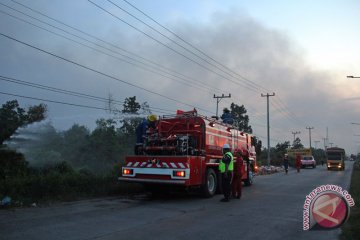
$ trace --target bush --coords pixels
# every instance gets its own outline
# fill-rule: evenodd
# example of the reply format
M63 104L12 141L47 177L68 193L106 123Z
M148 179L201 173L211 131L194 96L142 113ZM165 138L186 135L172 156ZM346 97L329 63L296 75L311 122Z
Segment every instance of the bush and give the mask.
M44 169L29 169L26 174L8 176L0 180L0 197L1 199L6 196L10 196L14 202L22 202L25 204L41 201L56 200L72 200L85 197L106 196L118 192L119 184L115 176L111 174L105 175L96 175L87 170L83 169L79 171L75 171L67 162L62 162L52 167Z
M355 162L351 180L350 193L355 202L355 206L352 206L349 220L345 224L342 228L342 233L340 237L340 239L348 240L355 239L359 239L360 233L360 205L359 207L360 199L360 165Z

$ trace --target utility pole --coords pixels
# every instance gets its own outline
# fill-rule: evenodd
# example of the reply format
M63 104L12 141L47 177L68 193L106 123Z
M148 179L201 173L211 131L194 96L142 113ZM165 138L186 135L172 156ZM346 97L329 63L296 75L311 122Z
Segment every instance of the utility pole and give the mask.
M275 96L275 95L274 91L273 94L268 94L270 93L265 94L261 94L261 97L266 97L267 99L267 139L268 147L267 145L268 150L267 159L268 166L270 166L270 132L269 128L270 130L269 115L269 97L274 96Z
M332 147L334 143L329 143L330 145L330 147Z
M324 144L324 149L326 152L327 147L326 142L327 138L323 138Z
M317 140L313 141L315 142L315 148L316 150L319 142L321 142Z
M231 95L230 92L228 96L226 96L223 94L220 96L216 96L215 93L213 97L216 98L217 103L216 112L216 117L218 117L218 105L220 101L224 98L231 98Z
M294 134L294 143L295 141L296 137L295 139L296 135L296 134L300 134L302 132L298 131L294 132L292 131L293 136Z
M330 145L329 144L329 140L328 127L326 127L326 146Z
M309 138L310 150L311 148L311 129L314 129L314 127L307 127L305 128L309 130Z

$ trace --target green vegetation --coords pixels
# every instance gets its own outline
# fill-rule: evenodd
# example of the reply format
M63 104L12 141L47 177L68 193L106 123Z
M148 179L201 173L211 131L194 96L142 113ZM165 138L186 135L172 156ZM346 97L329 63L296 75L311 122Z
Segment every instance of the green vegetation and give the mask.
M354 205L351 209L350 217L348 220L342 228L342 233L340 237L340 239L345 240L359 239L360 233L360 205L359 207L360 201L360 159L359 159L355 162L352 175L350 189L350 193L355 202L355 207Z
M142 190L138 185L121 183L117 181L125 155L133 153L133 147L135 139L135 128L142 118L136 115L142 109L147 113L149 108L146 103L140 104L136 102L136 97L125 98L122 112L114 110L114 119L100 119L96 121L96 127L92 132L84 126L75 124L68 130L59 132L49 123L29 125L36 122L40 122L46 118L47 109L46 105L31 106L26 110L20 107L16 100L10 101L2 105L0 111L0 202L6 195L12 199L12 205L21 205L39 201L62 200L69 200L86 197L103 196L119 193L130 193ZM134 114L135 116L127 119L123 118L118 122L114 120L119 113Z

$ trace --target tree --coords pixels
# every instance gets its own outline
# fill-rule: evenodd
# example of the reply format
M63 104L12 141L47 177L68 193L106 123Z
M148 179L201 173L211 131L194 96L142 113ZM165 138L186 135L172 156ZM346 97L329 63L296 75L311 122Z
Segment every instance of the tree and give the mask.
M90 142L90 132L85 126L81 126L75 123L70 129L64 132L63 137L63 147L61 152L65 159L77 167L81 167L86 164L87 157L89 156L88 154Z
M11 137L15 133L18 128L34 122L37 122L45 119L46 117L47 108L45 104L41 104L34 106L29 107L28 111L26 113L25 109L21 108L17 100L14 100L4 103L0 109L0 144L3 144L3 142Z
M232 103L230 107L231 112L231 116L232 114L234 120L234 124L240 131L244 131L248 133L252 133L252 128L253 127L249 126L249 117L250 116L246 115L247 111L243 105L240 106L234 103Z
M146 102L145 102L140 105L140 103L136 102L136 96L131 97L127 98L126 97L123 107L122 113L136 115L138 115L140 110L142 111L142 114L151 114L151 111L148 103ZM127 117L125 116L121 121L122 125L120 128L120 132L124 134L129 137L129 136L133 136L135 135L136 127L143 121L142 117L132 116Z
M294 140L293 145L293 147L291 148L296 149L300 149L304 148L303 144L301 142L300 138L298 137Z
M40 104L35 106L30 106L27 112L26 118L26 122L29 123L38 122L43 120L46 119L47 115L46 116L47 110L47 106L44 104Z
M260 156L262 149L261 151L262 147L262 141L255 136L252 137L253 144L255 147L255 151L258 157Z
M130 97L126 98L124 102L123 107L122 113L126 113L135 114L140 110L141 106L136 100L136 96L132 96L134 97Z
M290 142L288 141L283 142L285 143L278 143L275 148L276 148L276 151L283 153L285 153L287 149L290 145Z
M112 119L100 119L96 121L97 126L95 130L91 133L90 138L90 146L89 150L91 153L91 158L89 158L89 165L91 165L91 168L95 169L95 168L99 171L104 172L108 170L115 162L119 161L121 150L120 145L120 141L118 135L116 131L116 122Z
M15 133L16 129L24 124L25 120L25 111L24 109L19 107L17 100L12 100L14 101L9 101L2 105L2 107L0 110L0 142L1 144L6 140L12 135Z

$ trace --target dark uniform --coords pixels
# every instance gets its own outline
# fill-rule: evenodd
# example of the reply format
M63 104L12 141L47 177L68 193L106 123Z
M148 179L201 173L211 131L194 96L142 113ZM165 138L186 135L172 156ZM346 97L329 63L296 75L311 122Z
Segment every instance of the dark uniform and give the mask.
M242 176L243 160L241 151L239 151L237 157L236 161L234 163L234 167L232 185L232 195L235 199L236 198L240 199L242 194Z
M288 173L289 161L288 157L289 156L285 155L283 161L284 166L285 170L286 175Z

